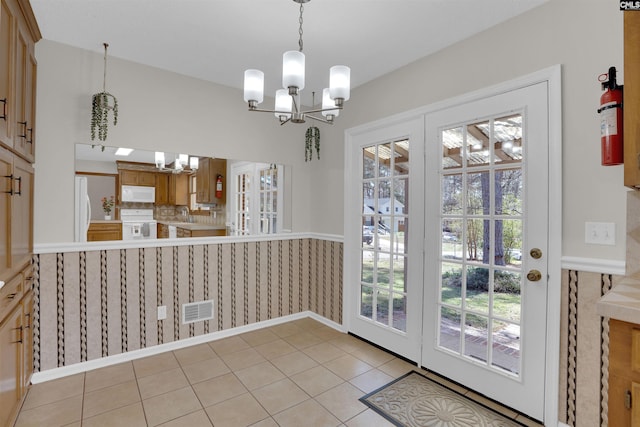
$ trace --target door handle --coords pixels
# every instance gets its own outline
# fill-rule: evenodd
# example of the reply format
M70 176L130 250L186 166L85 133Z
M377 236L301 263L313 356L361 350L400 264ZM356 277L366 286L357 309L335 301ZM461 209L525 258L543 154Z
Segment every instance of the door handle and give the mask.
M537 270L533 269L534 270L530 270L527 274L527 279L532 282L536 282L541 280L542 276L541 272Z

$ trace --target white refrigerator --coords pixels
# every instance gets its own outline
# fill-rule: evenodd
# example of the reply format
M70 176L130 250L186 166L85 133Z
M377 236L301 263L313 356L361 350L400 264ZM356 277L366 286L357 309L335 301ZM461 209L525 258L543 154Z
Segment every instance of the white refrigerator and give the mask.
M87 233L91 217L91 206L88 194L87 177L77 176L75 178L75 230L74 234L76 242L87 242Z

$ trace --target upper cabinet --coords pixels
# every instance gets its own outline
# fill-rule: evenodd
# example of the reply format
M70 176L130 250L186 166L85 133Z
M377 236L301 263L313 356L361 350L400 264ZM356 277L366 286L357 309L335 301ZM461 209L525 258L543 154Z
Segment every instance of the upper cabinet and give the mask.
M640 12L627 10L624 14L624 106L623 110L624 124L624 184L629 187L640 189Z
M35 160L36 127L35 122L36 92L36 76L35 43L40 39L41 35L32 12L30 4L27 0L0 0L0 142L31 163Z
M120 184L123 185L147 186L156 187L156 176L155 172L144 171L134 170L119 170L120 178Z
M226 189L227 185L225 177L226 175L226 159L216 159L202 156L199 160L199 166L196 175L196 188L197 186L196 199L196 203L210 204L217 203L224 204L226 200Z

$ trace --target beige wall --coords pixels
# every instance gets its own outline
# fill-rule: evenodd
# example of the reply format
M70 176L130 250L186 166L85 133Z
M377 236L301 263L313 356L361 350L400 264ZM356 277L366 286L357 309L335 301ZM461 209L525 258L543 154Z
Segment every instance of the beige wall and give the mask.
M599 121L596 111L601 93L597 77L615 65L623 82L623 36L622 15L616 2L597 0L551 0L545 4L507 22L353 90L345 110L340 116L336 127L328 129L323 134L323 160L313 165L314 181L324 183L314 187L313 231L342 234L343 202L343 133L345 129L414 109L512 79L558 64L562 64L563 168L563 256L594 258L623 261L625 257L625 192L622 166L600 167ZM584 243L584 225L585 221L612 222L616 224L616 246L588 245ZM324 210L322 206L334 206L330 211Z
M204 155L234 159L282 163L292 166L293 231L310 231L310 172L304 161L304 133L307 126L291 126L281 127L273 115L249 113L240 91L138 64L110 57L108 61L107 91L115 95L119 102L119 120L117 126L110 126L106 145ZM38 75L35 213L35 244L73 242L73 217L74 149L76 143L90 143L90 110L92 94L102 90L103 55L43 40L37 44ZM117 54L117 47L113 46L111 51Z

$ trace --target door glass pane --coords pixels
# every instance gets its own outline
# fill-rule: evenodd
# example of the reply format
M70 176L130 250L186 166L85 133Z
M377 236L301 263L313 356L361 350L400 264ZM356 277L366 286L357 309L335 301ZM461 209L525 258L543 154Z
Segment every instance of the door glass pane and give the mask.
M362 316L375 321L380 326L393 328L400 331L406 331L407 306L406 302L407 282L407 263L409 255L407 250L408 228L409 223L408 206L409 140L398 140L369 146L362 149L363 168L362 189L362 243L361 286L367 290L366 299L363 291L360 310Z
M441 129L440 134L444 147L444 153L440 167L441 179L441 226L442 232L440 257L440 322L439 345L463 357L471 357L477 362L485 362L487 367L516 374L520 372L520 339L522 296L520 290L523 279L522 262L524 217L523 212L524 195L522 161L522 115L518 114L472 122L459 127Z
M440 314L440 321L439 346L453 351L459 354L460 350L460 340L462 327L461 326L461 314L459 310L455 310L447 307L442 307Z
M373 288L370 286L364 286L364 284L361 288L361 301L360 314L370 319L372 318L373 312L372 302L373 300Z
M441 132L441 136L443 148L443 152L442 165L443 169L456 169L462 166L463 152L462 154L464 140L462 126L450 129L446 129Z
M468 313L465 315L464 336L464 355L471 357L477 360L485 362L487 361L488 341L488 317Z

